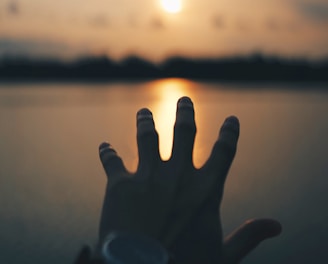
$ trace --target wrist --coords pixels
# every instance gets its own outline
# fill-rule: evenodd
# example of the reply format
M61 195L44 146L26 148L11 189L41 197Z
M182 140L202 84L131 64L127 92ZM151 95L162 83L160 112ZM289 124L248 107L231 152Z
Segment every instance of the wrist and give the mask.
M159 241L153 238L140 234L128 232L111 232L97 248L97 258L102 260L104 264L149 264L166 264L173 263L171 259L167 250L163 247Z

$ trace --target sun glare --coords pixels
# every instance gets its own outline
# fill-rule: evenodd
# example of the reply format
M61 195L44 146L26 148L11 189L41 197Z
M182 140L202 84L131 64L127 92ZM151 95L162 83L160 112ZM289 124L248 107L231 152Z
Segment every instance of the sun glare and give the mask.
M181 11L181 0L161 0L161 4L164 10L169 13L177 13Z

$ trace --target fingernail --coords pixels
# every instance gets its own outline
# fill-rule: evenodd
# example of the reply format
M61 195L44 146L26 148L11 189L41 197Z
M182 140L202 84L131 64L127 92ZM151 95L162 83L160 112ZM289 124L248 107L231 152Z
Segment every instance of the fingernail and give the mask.
M181 107L187 107L192 108L193 106L193 104L190 98L186 96L183 97L178 100L178 105L179 109Z
M227 118L226 119L224 123L226 125L233 126L231 127L239 128L239 121L237 117L235 116L231 116Z
M137 114L137 117L138 121L146 119L151 119L152 121L153 117L152 114L150 110L146 108L142 108L144 109L139 110Z
M105 153L107 153L111 152L115 154L116 154L116 152L109 143L105 142L103 143L99 146L99 154L102 155Z
M222 133L226 133L230 134L231 132L238 137L239 135L239 122L238 118L234 116L227 117L223 124L220 130L220 136Z
M107 148L111 147L109 146L111 145L107 142L102 142L104 143L100 144L99 149L100 150Z

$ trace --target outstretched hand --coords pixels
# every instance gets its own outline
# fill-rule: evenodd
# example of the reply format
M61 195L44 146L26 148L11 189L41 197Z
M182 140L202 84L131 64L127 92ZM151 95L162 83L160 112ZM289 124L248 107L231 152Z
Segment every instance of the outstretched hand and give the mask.
M239 120L233 116L226 119L221 128L218 139L207 162L198 170L193 165L192 158L194 142L196 131L193 103L188 97L183 97L178 101L173 143L172 154L169 160L163 161L160 156L158 134L155 129L152 113L147 109L140 110L137 114L137 137L139 160L137 171L133 174L127 171L121 159L113 148L107 143L101 144L99 148L100 158L106 172L108 180L101 218L99 234L100 245L112 231L126 231L146 235L156 239L171 253L178 263L186 264L199 263L233 264L239 262L264 239L278 235L281 230L280 224L274 220L268 219L260 219L247 222L224 241L222 235L219 209L222 198L225 180L235 154L239 133Z

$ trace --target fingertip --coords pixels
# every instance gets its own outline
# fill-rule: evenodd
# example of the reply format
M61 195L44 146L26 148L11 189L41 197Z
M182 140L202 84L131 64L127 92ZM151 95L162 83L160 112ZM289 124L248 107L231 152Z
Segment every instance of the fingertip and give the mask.
M139 162L138 169L146 167L150 167L154 165L160 159L159 150L159 143L158 134L155 128L155 124L152 113L148 108L141 108L137 113L137 142L138 146Z
M238 118L234 116L229 116L231 117L226 118L224 122L220 129L218 141L216 143L218 149L222 149L220 150L227 155L231 161L235 154L239 137L239 122Z
M102 161L104 157L105 156L110 156L118 154L116 152L108 142L104 142L100 144L99 149L99 154Z
M186 96L184 96L180 98L177 103L178 107L178 108L185 107L189 108L193 108L193 104L192 100L188 97Z
M189 98L191 97L185 96L179 98L178 103L185 101L191 102L193 101Z
M179 99L177 103L177 108L176 121L175 125L177 126L182 125L182 126L186 125L186 127L190 127L192 130L195 126L195 116L193 103L191 99L189 97L185 96Z
M115 149L113 149L111 145L107 142L104 142L100 144L99 149L99 154L100 160L104 168L107 175L107 176L114 175L117 173L121 174L126 172L126 170L122 160L118 155Z
M179 99L177 103L176 119L174 127L174 131L173 144L172 150L171 159L179 159L186 160L188 165L192 163L192 155L195 137L196 132L195 113L192 100L189 97L185 96Z
M239 121L238 117L237 117L233 115L228 117L227 117L225 121L226 122L234 123L235 124L239 126Z
M262 242L267 239L272 238L278 236L282 232L282 228L281 224L277 220L271 219L252 219L247 221L226 238L224 242L224 259L223 263L237 263L239 262Z
M138 125L141 121L148 120L153 120L153 116L151 111L147 108L144 108L140 109L137 113L137 123Z
M137 133L140 137L141 136L148 133L148 132L152 132L151 133L155 131L155 126L152 112L147 108L141 108L137 113Z
M232 133L236 136L238 137L239 136L240 124L239 119L235 116L230 116L226 118L220 130L220 135L224 133L225 132Z
M107 142L102 142L99 146L99 151L103 150L101 149L109 148L110 146L111 145Z
M152 112L147 108L141 108L137 113L137 115L152 115Z
M253 231L254 229L254 233L259 235L260 236L264 238L262 239L274 237L280 235L282 231L282 226L280 222L274 219L268 219L262 218L264 219L255 219L249 220L244 224L249 226Z
M283 227L281 223L275 220L274 219L273 227L274 225L273 231L274 229L274 233L275 235L273 236L277 236L280 235L283 231Z

